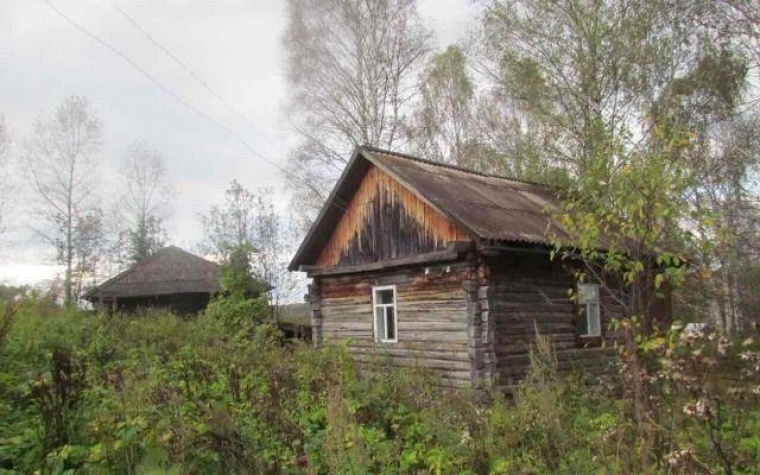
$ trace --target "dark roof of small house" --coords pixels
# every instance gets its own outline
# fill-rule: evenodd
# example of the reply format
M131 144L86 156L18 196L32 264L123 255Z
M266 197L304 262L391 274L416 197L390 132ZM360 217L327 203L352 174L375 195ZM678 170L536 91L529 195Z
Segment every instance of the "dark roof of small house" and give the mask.
M472 235L473 239L516 243L550 245L552 237L566 237L560 226L551 219L551 213L558 210L559 200L558 192L542 185L472 171L452 165L443 164L367 146L358 147L289 266L290 271L300 266L313 264L318 254L339 221L347 204L357 189L368 169L374 165L394 178L434 209Z
M82 298L91 301L98 301L101 296L106 299L133 297L145 297L163 295L191 293L214 293L221 289L220 279L221 273L221 267L217 264L190 253L173 245L160 250L150 257L137 263L125 271L111 278L87 292Z

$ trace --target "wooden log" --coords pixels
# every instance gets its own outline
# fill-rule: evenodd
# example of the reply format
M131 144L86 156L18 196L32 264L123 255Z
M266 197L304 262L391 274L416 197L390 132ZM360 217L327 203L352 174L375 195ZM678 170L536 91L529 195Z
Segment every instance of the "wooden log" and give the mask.
M396 357L405 357L414 359L418 359L423 361L427 359L434 360L467 362L469 365L469 357L466 351L452 351L448 350L438 351L425 349L425 350L410 348L388 348L368 347L350 346L346 349L352 354L375 355L390 355Z
M432 340L427 340L425 341L404 341L393 344L401 346L406 349L422 351L459 352L466 353L467 349L466 344L459 342L443 342ZM360 348L374 348L381 345L373 340L349 340L349 347Z
M391 354L374 354L352 353L352 357L357 361L364 362L391 362L394 366L407 367L417 367L446 370L446 372L469 371L470 365L469 361L448 360L428 358L422 358L406 356L398 356Z

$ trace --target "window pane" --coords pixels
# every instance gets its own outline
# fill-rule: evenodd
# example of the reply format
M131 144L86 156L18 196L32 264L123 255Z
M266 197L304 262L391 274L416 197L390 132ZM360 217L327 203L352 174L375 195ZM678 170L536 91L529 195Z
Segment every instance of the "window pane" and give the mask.
M386 332L385 339L391 340L395 340L396 338L395 320L394 309L393 307L387 307L385 316L386 320Z
M587 335L588 331L587 307L585 306L580 308L579 313L577 320L576 330L578 335Z
M384 339L384 307L375 307L375 323L374 321L375 340L378 341Z
M578 284L578 304L586 304L590 302L594 302L598 301L598 286L594 284Z
M600 323L599 306L597 302L592 302L587 305L587 315L588 331L588 335L597 336L601 334L600 327Z
M393 293L394 293L393 289L387 289L385 290L381 290L377 292L376 303L381 304L392 304L394 300L393 297Z

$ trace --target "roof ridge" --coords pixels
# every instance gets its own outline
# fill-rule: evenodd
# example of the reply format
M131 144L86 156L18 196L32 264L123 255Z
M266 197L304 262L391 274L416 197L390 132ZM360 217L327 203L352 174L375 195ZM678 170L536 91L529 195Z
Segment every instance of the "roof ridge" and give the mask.
M215 266L221 266L218 263L206 258L205 256L201 256L175 245L167 245L156 251L153 255L146 259L140 262L144 262L159 254L162 254L171 251L178 251L184 255L188 256L200 261L211 264Z
M404 153L392 151L369 145L361 145L361 149L369 152L380 153L397 157L430 165L462 172L478 176L503 180L519 184L523 184L541 187L550 191L555 189L549 185L527 180L516 179L516 178L500 175L486 173L447 163L439 162Z

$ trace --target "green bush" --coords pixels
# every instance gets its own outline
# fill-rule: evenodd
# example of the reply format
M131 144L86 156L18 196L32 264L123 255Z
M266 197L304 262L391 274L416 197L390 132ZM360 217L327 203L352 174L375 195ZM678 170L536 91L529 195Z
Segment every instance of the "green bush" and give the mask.
M673 334L640 342L647 373L646 390L655 407L641 423L624 388L591 387L579 377L558 374L550 346L539 343L532 355L532 371L512 396L447 387L423 368L394 369L380 356L358 368L343 347L316 350L306 345L282 346L277 328L252 322L244 331L231 327L221 307L191 320L165 314L134 316L88 314L58 309L40 301L27 301L19 308L0 347L0 473L311 473L464 474L689 473L753 473L760 464L759 353L755 340L730 341L716 336L682 338Z

